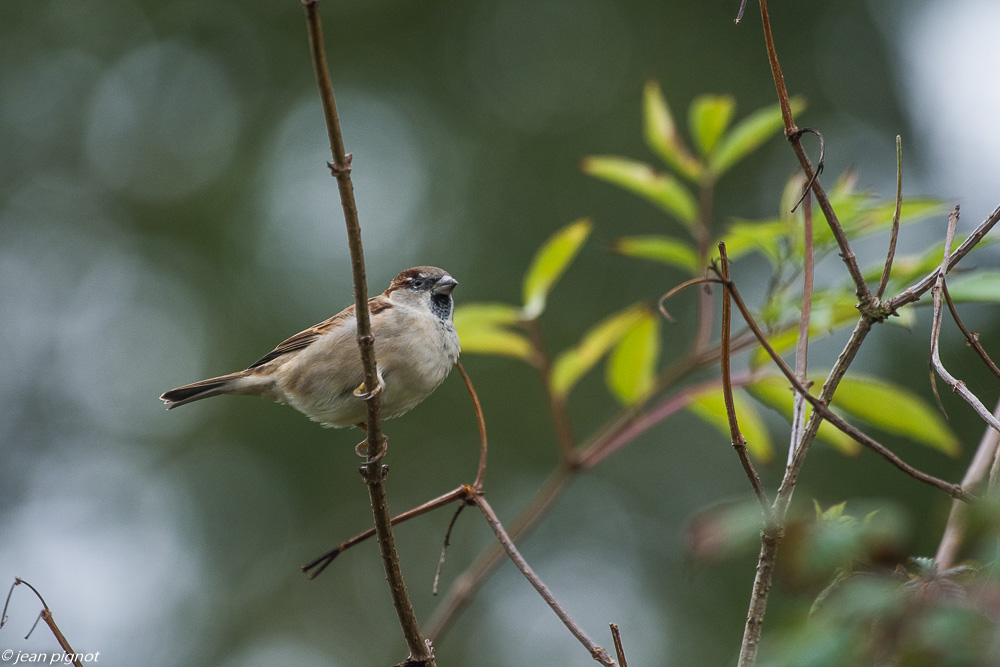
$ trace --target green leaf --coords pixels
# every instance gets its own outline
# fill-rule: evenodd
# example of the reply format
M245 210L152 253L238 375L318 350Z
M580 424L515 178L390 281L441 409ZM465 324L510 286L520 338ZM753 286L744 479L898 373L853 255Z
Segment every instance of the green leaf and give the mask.
M728 127L735 109L735 101L731 96L721 95L703 95L695 99L692 103L689 110L689 126L696 144L702 155L709 155L722 134Z
M672 237L662 236L637 236L617 239L611 248L614 252L627 256L656 261L682 270L692 275L698 275L700 271L700 263L695 249L685 242Z
M461 326L471 327L476 326L508 326L518 324L522 317L521 309L505 303L489 303L481 302L458 305L455 309L453 318L457 328Z
M611 156L592 156L584 159L582 167L584 172L588 174L624 188L637 194L658 206L689 228L693 228L697 224L698 206L692 194L673 177L656 171L647 164L626 158Z
M592 230L592 222L587 219L581 219L555 232L537 252L525 277L523 289L524 301L523 317L528 320L535 319L544 311L548 294L555 283L562 275L576 256Z
M709 158L709 168L718 176L762 145L766 141L784 127L780 107L773 105L759 110L737 123L729 133L721 139ZM793 113L799 113L806 107L803 98L792 98L790 102Z
M522 333L503 328L517 323L521 317L521 310L508 304L492 303L475 303L455 307L454 322L461 344L463 353L498 355L513 357L533 364L535 356L532 345Z
M648 316L648 308L643 305L634 305L606 318L586 332L582 340L576 346L561 353L555 360L552 368L551 383L553 394L565 398L573 387L598 361L644 318Z
M842 379L832 403L844 412L888 433L903 436L938 450L950 456L956 456L960 451L959 442L936 409L917 395L902 387L886 383L873 377L853 376Z
M623 404L630 405L636 403L649 395L655 386L656 368L660 350L660 317L647 310L638 322L621 340L615 348L607 364L606 381L610 390Z
M947 281L948 292L954 302L989 302L994 303L1000 301L1000 271L994 270L979 269L974 272L962 275L950 277Z
M693 182L698 182L702 172L702 165L690 152L678 134L669 108L658 82L648 81L644 87L643 108L643 123L646 142L650 149L678 173Z
M773 448L767 430L759 413L743 392L733 392L734 406L740 430L746 441L747 450L757 459L763 462L769 461L773 456ZM727 441L731 441L731 433L723 393L721 387L713 387L704 391L691 401L687 409L714 427L723 434Z
M837 289L814 291L809 330L810 342L855 323L858 318L855 295L845 290ZM768 340L774 350L780 355L795 348L798 338L798 322L801 306L800 297L791 298L786 295L776 295L774 300L767 305L767 315L772 321L789 320L788 324L769 336ZM763 347L758 346L752 353L751 364L755 368L771 362L770 357Z
M728 259L734 260L755 251L761 252L775 267L782 262L783 258L781 241L788 237L788 227L785 222L778 220L768 220L766 221L738 221L730 225L722 239L726 244Z
M758 401L776 411L790 423L793 414L794 396L786 377L774 375L766 375L756 379L747 387L747 391ZM821 423L817 438L832 445L846 455L857 455L861 450L861 445L825 421ZM811 406L806 405L806 420L811 414L812 410Z

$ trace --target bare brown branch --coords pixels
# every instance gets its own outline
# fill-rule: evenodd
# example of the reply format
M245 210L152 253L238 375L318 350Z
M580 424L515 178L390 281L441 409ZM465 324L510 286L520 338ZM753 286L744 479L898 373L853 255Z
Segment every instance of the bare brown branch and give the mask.
M609 623L616 652L616 656L620 667L627 667L627 663L620 633L618 625L614 623Z
M365 385L371 388L379 386L367 298L367 288L362 240L351 178L351 159L345 148L332 84L326 58L317 0L303 0L311 53L331 147L332 159L329 166L337 181L346 225L353 275L357 324L357 339L364 371ZM435 663L432 648L422 635L406 588L395 547L384 484L387 467L379 463L385 444L381 431L379 398L377 392L367 399L367 460L362 470L369 492L382 559L395 610L410 653L410 661L433 667Z
M546 603L580 643L586 648L594 660L608 667L613 667L616 663L607 653L604 649L592 641L583 630L570 616L520 554L513 541L507 533L492 508L483 495L477 494L472 500L480 510L507 555L522 574L536 590Z
M884 293L889 279L897 242L900 220L902 196L901 187L902 182L901 145L901 137L897 134L896 141L897 176L896 203L892 223L890 241L886 259L876 294L876 299L881 299Z
M942 281L941 285L942 293L952 316L954 321L965 337L967 342L974 350L984 363L994 375L1000 378L1000 370L987 353L979 341L978 335L968 330L958 313L957 308L952 300L948 290L946 281Z
M391 518L391 525L403 522L447 505L457 500L470 498L473 493L473 488L465 484L455 489L418 506ZM371 528L341 543L337 547L302 566L301 570L308 574L308 579L315 579L335 558L348 549L376 535L375 528Z
M945 283L945 277L949 269L952 244L959 215L959 209L957 205L949 217L943 259L937 275L935 285L932 289L933 303L933 314L931 336L931 363L938 375L960 396L974 409L977 414L993 428L1000 432L1000 422L963 382L955 378L942 364L939 351L941 327L943 315L943 287Z
M760 478L747 453L745 438L740 430L734 403L731 376L731 357L730 340L731 306L730 292L727 286L723 291L721 347L721 368L723 392L731 437L731 444L737 455L754 492L760 502L765 518L770 516L769 502L761 484ZM720 277L729 284L729 268L725 243L718 243L720 255Z
M801 143L801 132L795 123L792 113L788 94L775 47L766 0L759 0L766 48L785 127L785 134L792 146L808 182L812 183L812 189L839 246L841 256L855 285L857 297L862 304L867 304L872 298L850 244L825 191Z
M939 571L947 570L954 566L964 536L967 511L967 505L956 500L952 502L950 513L935 558ZM1000 447L1000 434L990 426L986 426L982 438L962 480L962 487L971 492L982 483L990 471ZM1000 401L993 411L995 417L1000 418Z
M479 430L480 442L480 456L479 463L475 480L473 484L473 489L477 492L481 491L483 486L487 460L487 435L484 416L481 404L472 382L460 361L457 361L456 365L461 375L473 402Z
M814 271L814 248L811 198L807 191L804 201L803 212L804 228L804 261L802 303L800 317L795 360L796 365L795 370L796 376L803 385L807 387L809 330L811 317ZM805 398L796 391L793 401L793 411L787 462L791 463L796 449L804 431L805 419Z

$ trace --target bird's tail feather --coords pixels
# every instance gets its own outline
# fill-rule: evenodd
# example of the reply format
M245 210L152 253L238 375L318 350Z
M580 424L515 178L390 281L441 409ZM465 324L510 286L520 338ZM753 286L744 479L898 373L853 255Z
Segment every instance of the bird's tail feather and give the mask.
M166 404L168 410L191 402L226 393L238 393L240 383L236 382L246 376L246 370L204 380L173 389L164 393L160 397Z

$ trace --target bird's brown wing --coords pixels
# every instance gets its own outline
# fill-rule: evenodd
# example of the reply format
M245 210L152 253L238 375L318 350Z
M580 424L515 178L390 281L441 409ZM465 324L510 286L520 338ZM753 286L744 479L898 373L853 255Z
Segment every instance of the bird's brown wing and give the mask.
M281 343L273 350L250 366L247 370L259 367L287 353L307 347L323 334L355 318L355 306L351 305L339 313L326 320L292 336ZM372 315L393 307L385 299L378 297L371 297L369 301L369 309Z

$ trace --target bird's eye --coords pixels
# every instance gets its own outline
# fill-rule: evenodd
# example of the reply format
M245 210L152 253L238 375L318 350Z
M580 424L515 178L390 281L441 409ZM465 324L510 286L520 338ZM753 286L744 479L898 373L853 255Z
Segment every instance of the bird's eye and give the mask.
M412 279L411 282L412 287L419 289L423 286L424 282L422 279Z

